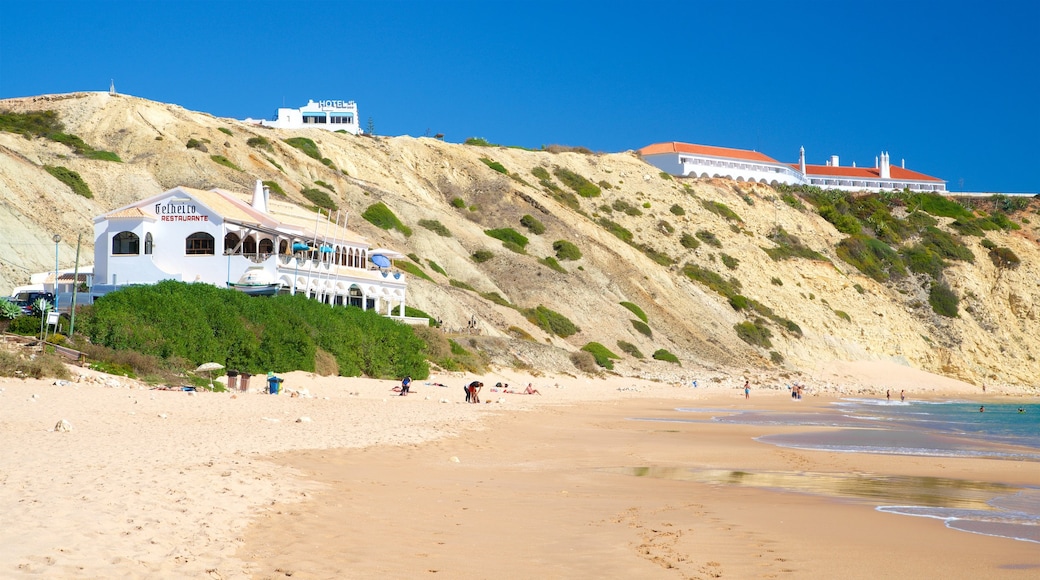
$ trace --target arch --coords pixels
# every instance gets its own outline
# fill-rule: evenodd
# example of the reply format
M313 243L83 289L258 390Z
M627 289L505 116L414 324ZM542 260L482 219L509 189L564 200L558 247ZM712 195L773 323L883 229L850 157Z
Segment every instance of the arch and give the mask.
M153 236L151 232L147 232L145 237L145 241L144 252L147 255L151 255L153 252L153 247L154 245L153 240Z
M131 231L122 231L114 236L112 242L112 255L139 255L139 236Z
M210 234L206 232L195 232L186 237L185 251L186 255L215 255L215 244L214 237Z
M779 182L775 179L771 181L770 181L769 185L774 188L778 187L779 186Z
M260 240L258 247L259 253L264 254L270 254L274 253L274 245L273 241L269 238L264 238Z
M257 243L255 237L250 235L243 239L242 248L242 253L248 255L257 254Z
M708 179L709 177L708 173L706 172L702 172L700 176L700 177L704 179Z
M278 249L279 254L285 255L290 254L289 249L288 241L283 239L279 243Z
M237 234L232 232L228 232L224 238L224 253L227 254L232 253L239 245L241 238Z

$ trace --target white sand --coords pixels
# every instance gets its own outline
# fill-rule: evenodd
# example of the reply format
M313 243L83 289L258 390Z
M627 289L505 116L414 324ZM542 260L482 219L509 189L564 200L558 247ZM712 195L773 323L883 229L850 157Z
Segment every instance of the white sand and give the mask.
M742 397L743 375L692 371L680 382L668 384L625 378L534 377L509 371L483 377L482 405L465 405L462 385L475 377L439 376L413 383L413 394L402 398L390 390L397 382L365 379L326 378L300 372L285 374L284 389L301 391L301 396L263 394L264 376L253 377L250 393L198 393L154 390L135 382L74 368L78 380L60 386L53 380L0 379L0 577L39 575L50 577L182 577L247 578L252 571L250 564L233 557L249 520L262 514L262 507L306 498L316 489L297 474L264 460L272 453L295 450L414 444L476 428L491 414L585 401L637 397L696 398L710 392ZM979 392L975 387L901 366L842 366L817 383L809 382L809 391L856 392L885 388L885 380L909 377L889 387L931 389L930 394ZM530 381L543 395L511 395L491 391L498 380L520 390ZM751 376L752 387L783 389L784 378ZM848 379L856 375L869 377L869 387L855 386ZM72 425L68 433L54 430L61 419ZM690 388L691 378L698 378L698 389Z

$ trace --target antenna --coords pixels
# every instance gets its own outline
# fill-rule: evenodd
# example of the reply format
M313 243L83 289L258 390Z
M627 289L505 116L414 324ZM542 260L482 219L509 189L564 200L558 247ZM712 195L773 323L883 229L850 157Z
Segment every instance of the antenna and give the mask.
M114 95L116 94L116 90L114 84L114 79L111 79L110 87L109 92L110 95Z

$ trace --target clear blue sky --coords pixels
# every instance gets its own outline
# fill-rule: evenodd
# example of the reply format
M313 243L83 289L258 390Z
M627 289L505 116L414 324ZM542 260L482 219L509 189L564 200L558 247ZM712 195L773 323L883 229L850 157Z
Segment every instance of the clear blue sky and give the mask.
M356 100L363 128L371 118L378 135L442 134L455 143L475 135L496 143L534 147L551 144L578 145L605 152L625 151L660 141L678 141L758 150L781 161L796 162L799 146L805 146L808 162L821 164L834 153L846 164L872 165L880 150L889 151L893 163L945 179L954 191L1040 192L1040 4L1037 0L945 1L641 1L637 2L401 0L359 2L248 0L89 1L5 0L0 4L0 98L107 89L112 78L119 92L230 118L272 118L278 106L300 107L310 99Z

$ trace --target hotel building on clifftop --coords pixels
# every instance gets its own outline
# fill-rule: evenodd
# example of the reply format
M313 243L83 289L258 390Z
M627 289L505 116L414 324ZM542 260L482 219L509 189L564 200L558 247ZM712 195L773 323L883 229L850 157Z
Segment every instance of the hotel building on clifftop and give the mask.
M306 105L298 109L286 108L278 108L276 120L253 119L247 118L244 122L268 127L284 129L300 129L317 128L332 131L343 131L356 135L360 133L357 104L353 101L331 100L314 101L310 99Z
M638 151L644 161L674 176L706 178L728 178L740 182L795 185L812 185L827 189L854 191L910 190L920 192L946 193L946 181L907 169L903 165L891 166L888 152L882 152L875 160L874 167L841 166L837 155L832 156L824 165L807 165L803 147L800 151L799 162L795 164L782 163L756 151L674 142L665 142L645 146Z

